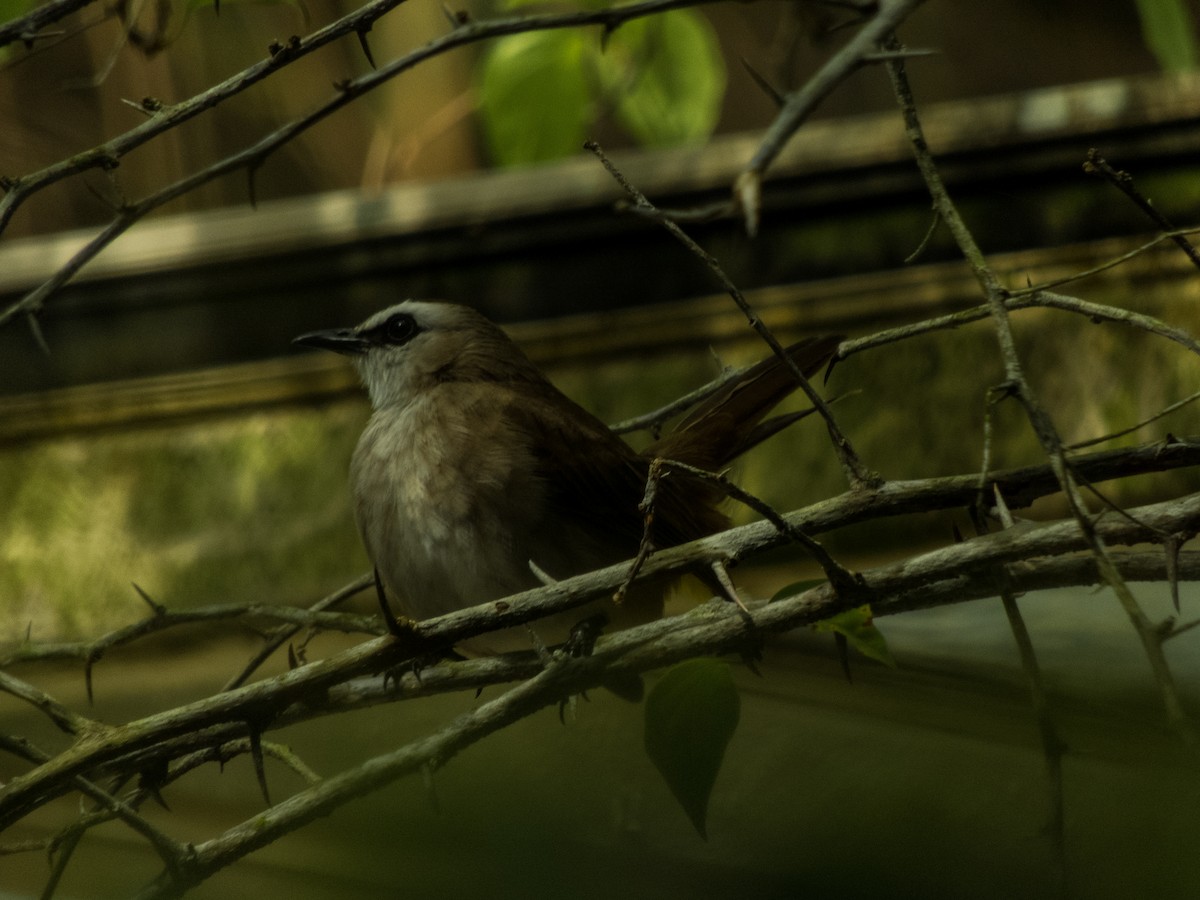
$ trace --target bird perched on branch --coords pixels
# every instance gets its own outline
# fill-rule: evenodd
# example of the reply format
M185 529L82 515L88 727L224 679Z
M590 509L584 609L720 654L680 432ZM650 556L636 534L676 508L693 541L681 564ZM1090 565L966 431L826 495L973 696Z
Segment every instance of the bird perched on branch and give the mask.
M671 431L641 452L636 452L602 422L556 389L502 330L478 312L465 306L409 300L377 313L356 327L309 333L295 339L296 344L335 351L353 358L374 408L354 454L350 470L355 520L379 581L406 616L419 620L506 596L540 585L532 566L558 580L635 557L643 539L644 519L639 509L652 459L659 456L708 470L720 469L806 412L765 418L798 384L793 372L776 357L765 359L697 405ZM673 472L656 490L652 538L659 549L690 541L727 527L718 487L695 476ZM599 602L620 626L661 616L663 585L655 589L631 592L619 609L610 601ZM841 338L828 336L803 340L786 351L807 377L817 371L833 353ZM466 650L487 653L532 646L525 629L508 629L471 640ZM586 613L574 610L533 623L540 639L553 642Z

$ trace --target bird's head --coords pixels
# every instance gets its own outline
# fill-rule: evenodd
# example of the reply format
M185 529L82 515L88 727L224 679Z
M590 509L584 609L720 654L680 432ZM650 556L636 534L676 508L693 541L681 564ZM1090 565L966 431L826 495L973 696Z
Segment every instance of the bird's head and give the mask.
M405 404L420 393L440 383L469 381L490 382L542 379L534 366L499 327L471 308L454 304L408 300L376 313L356 327L311 332L293 339L295 344L329 350L352 357L376 409Z

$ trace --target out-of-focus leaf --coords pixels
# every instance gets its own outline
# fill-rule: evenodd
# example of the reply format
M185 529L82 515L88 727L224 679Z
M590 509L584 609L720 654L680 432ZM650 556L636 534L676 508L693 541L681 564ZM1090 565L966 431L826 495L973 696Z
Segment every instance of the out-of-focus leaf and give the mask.
M1183 0L1136 0L1144 41L1156 58L1161 68L1167 71L1188 71L1196 68L1198 51L1194 24Z
M692 10L685 9L627 22L612 34L600 63L602 82L608 86L615 101L616 117L638 142L646 146L666 146L703 139L711 133L717 123L724 94L726 73L715 34L705 18Z
M645 707L645 746L649 756L700 835L706 839L706 818L709 799L728 744L736 728L740 713L740 699L728 664L715 659L693 659L670 668L647 695Z
M813 626L816 631L826 631L841 635L862 655L893 667L895 663L883 635L873 623L873 617L869 606L864 605L818 622Z
M486 140L493 158L500 166L530 163L562 157L580 149L592 116L592 105L584 65L588 37L577 31L561 30L512 35L495 41L479 72L479 104Z

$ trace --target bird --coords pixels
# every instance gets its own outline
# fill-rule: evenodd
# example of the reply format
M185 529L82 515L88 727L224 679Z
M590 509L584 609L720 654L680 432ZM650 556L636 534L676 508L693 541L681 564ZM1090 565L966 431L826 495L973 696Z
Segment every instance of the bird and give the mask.
M405 617L418 621L541 586L545 577L559 580L635 557L643 540L645 517L640 509L652 460L658 456L709 471L718 470L809 411L765 418L798 384L793 371L776 356L767 357L693 407L672 429L639 452L552 384L503 329L470 306L411 298L376 313L357 326L311 332L295 338L296 345L333 351L353 359L373 408L350 462L352 510L363 544L375 570L381 603L395 602ZM698 476L673 472L658 484L652 522L653 547L668 548L727 528L720 488ZM664 584L634 591L619 604L607 599L530 623L542 647L556 645L577 624L599 614L622 628L662 616ZM486 655L538 647L525 628L507 628L471 639L455 649L471 655ZM785 351L807 378L833 356L842 336L830 335L804 338Z

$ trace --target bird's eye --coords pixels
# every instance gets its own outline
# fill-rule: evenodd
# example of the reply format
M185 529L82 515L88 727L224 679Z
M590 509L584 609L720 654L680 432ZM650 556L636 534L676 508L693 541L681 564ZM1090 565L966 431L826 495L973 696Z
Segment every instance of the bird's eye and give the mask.
M416 335L418 331L417 323L411 315L404 313L397 313L386 320L383 325L382 332L386 342L397 345L404 344Z

